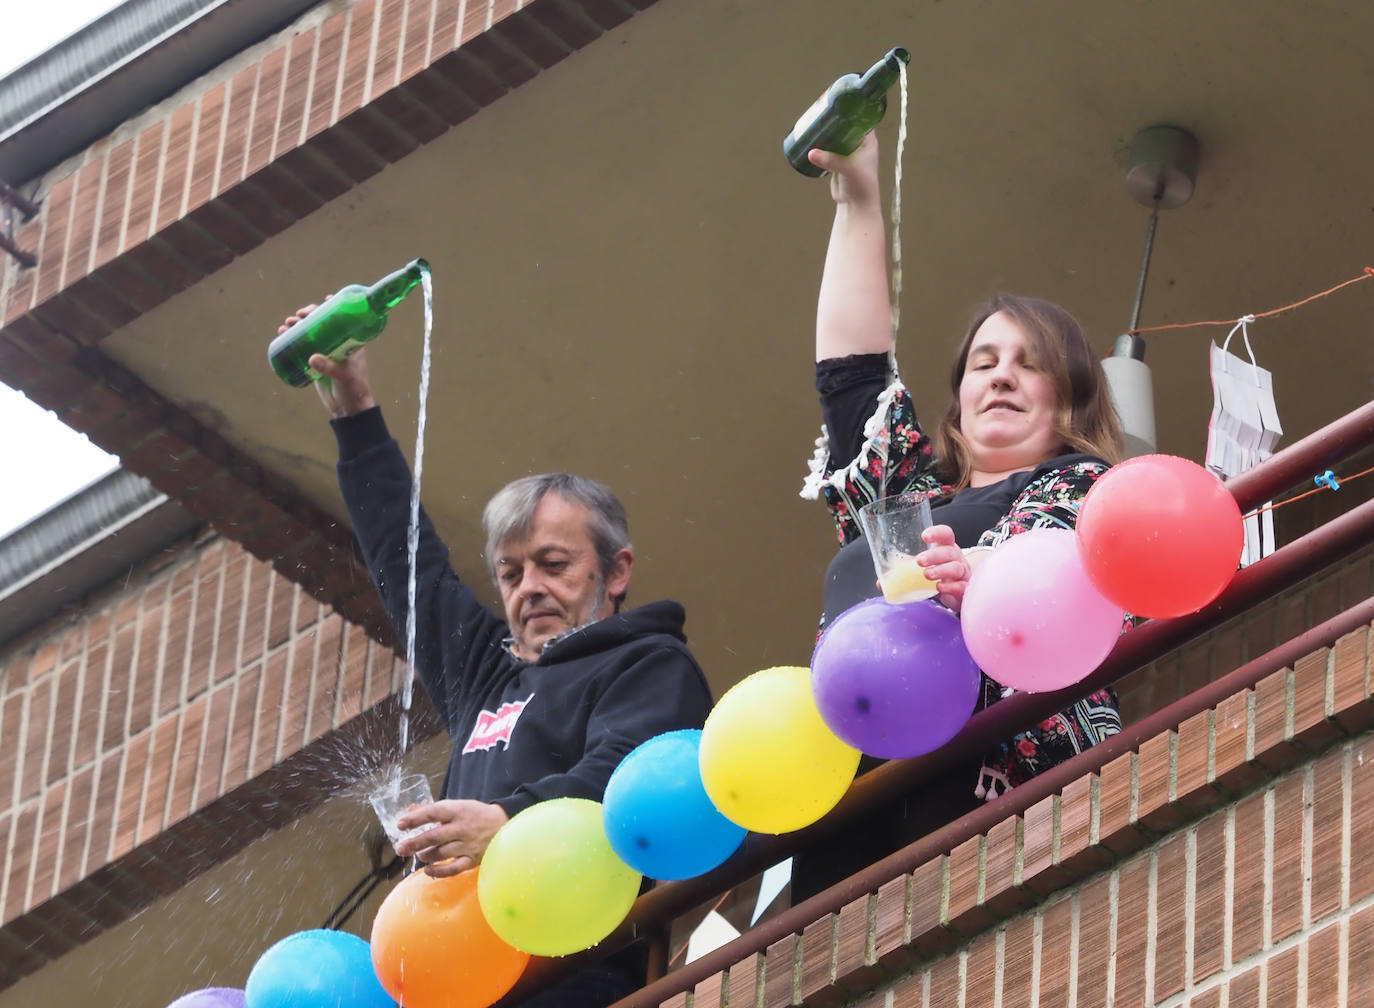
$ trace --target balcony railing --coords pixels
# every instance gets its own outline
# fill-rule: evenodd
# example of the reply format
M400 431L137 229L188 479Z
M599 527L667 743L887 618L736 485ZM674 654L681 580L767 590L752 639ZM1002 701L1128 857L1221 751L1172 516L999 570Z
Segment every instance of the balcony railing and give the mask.
M778 836L751 835L739 853L714 871L690 880L661 884L640 897L623 925L596 948L562 960L535 960L510 999L516 1000L584 962L607 954L642 936L658 937L658 951L673 921L786 857L817 844L888 801L909 792L1067 706L1085 694L1118 681L1374 543L1374 502L1372 498L1240 571L1219 598L1199 612L1177 619L1149 621L1125 635L1102 665L1082 683L1054 693L1020 693L974 715L954 739L928 756L890 761L857 779L835 809L809 828ZM1374 598L1368 598L1183 697L1129 725L1117 735L809 899L765 920L733 941L650 983L614 1008L652 1008L877 889L881 885L995 826L1161 733L1374 620ZM1227 484L1244 513L1374 445L1373 401L1293 445ZM657 973L661 974L665 957L660 954Z

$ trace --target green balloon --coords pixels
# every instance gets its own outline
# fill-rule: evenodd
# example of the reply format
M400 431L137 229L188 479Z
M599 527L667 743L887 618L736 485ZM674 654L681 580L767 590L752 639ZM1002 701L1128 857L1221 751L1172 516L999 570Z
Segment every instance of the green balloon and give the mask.
M642 876L616 856L604 831L602 804L585 799L559 798L536 804L517 814L500 829L484 853L478 880L478 900L487 922L502 940L520 951L542 956L564 956L596 945L624 921L638 894Z

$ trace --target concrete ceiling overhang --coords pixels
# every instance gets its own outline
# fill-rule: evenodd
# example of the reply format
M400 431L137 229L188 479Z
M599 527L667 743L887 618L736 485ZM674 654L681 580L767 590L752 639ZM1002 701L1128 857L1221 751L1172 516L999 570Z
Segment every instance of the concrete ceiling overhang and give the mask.
M687 603L689 635L718 692L758 667L808 662L831 533L822 510L795 497L818 424L810 366L815 292L831 209L824 185L792 173L778 151L781 136L822 86L900 43L913 53L902 215L904 280L899 358L927 418L944 409L951 352L975 303L998 289L1038 294L1070 306L1105 355L1129 319L1149 213L1124 190L1125 149L1138 128L1170 122L1199 138L1203 162L1192 202L1161 216L1141 325L1227 318L1288 304L1351 276L1373 261L1374 201L1369 186L1373 8L1335 3L981 3L703 0L657 4L627 21L628 6L535 0L478 38L138 246L8 318L0 375L46 401L170 494L355 618L377 622L375 603L355 567L332 470L333 444L315 396L277 384L263 358L277 321L296 306L424 255L434 266L437 314L425 477L425 504L454 550L454 565L490 598L480 554L480 506L508 478L560 467L609 481L629 506L639 559L631 602L669 595ZM1251 327L1258 362L1274 372L1280 414L1290 437L1310 431L1371 398L1370 282ZM1201 459L1211 405L1206 346L1216 327L1145 335L1156 384L1161 451ZM408 454L414 437L421 311L417 297L402 305L370 358L379 399ZM573 10L584 33L600 11L618 10L622 23L595 45L561 41L549 22ZM895 101L880 134L890 167L897 122ZM60 354L66 371L36 356Z

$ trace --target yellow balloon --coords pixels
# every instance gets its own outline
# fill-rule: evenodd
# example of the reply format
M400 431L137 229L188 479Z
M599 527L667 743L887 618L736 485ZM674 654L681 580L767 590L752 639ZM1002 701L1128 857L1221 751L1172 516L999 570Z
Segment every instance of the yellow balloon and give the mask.
M604 829L602 804L585 799L561 798L538 803L517 814L498 831L484 854L477 881L478 899L484 916L496 935L515 949L541 956L563 956L591 947L610 934L626 917L639 891L642 876L615 855Z
M823 722L813 696L809 669L802 667L777 667L756 672L727 691L707 718L700 744L700 773L708 796L719 811L733 822L759 833L779 834L800 829L818 820L838 802L852 782L861 753L840 740Z

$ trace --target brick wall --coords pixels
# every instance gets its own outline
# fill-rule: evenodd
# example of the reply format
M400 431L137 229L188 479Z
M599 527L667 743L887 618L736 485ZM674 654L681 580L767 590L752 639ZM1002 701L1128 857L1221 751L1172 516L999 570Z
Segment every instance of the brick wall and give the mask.
M0 956L6 973L26 971L135 911L324 796L330 783L316 768L284 790L271 781L328 739L344 744L338 734L397 690L403 668L392 653L235 544L203 533L130 574L128 579L0 653L0 924Z
M982 834L964 840L856 901L665 1001L665 1008L852 1004L864 1008L1156 1005L1374 1005L1366 974L1374 959L1374 818L1374 699L1371 692L1371 628L1368 624L1128 752Z
M651 5L645 0L332 0L158 104L23 189L41 208L15 235L19 247L37 254L38 266L25 270L6 256L0 274L0 379L59 416L198 518L378 637L388 634L365 575L351 562L351 538L323 513L204 423L168 401L100 349L105 337L259 245Z

